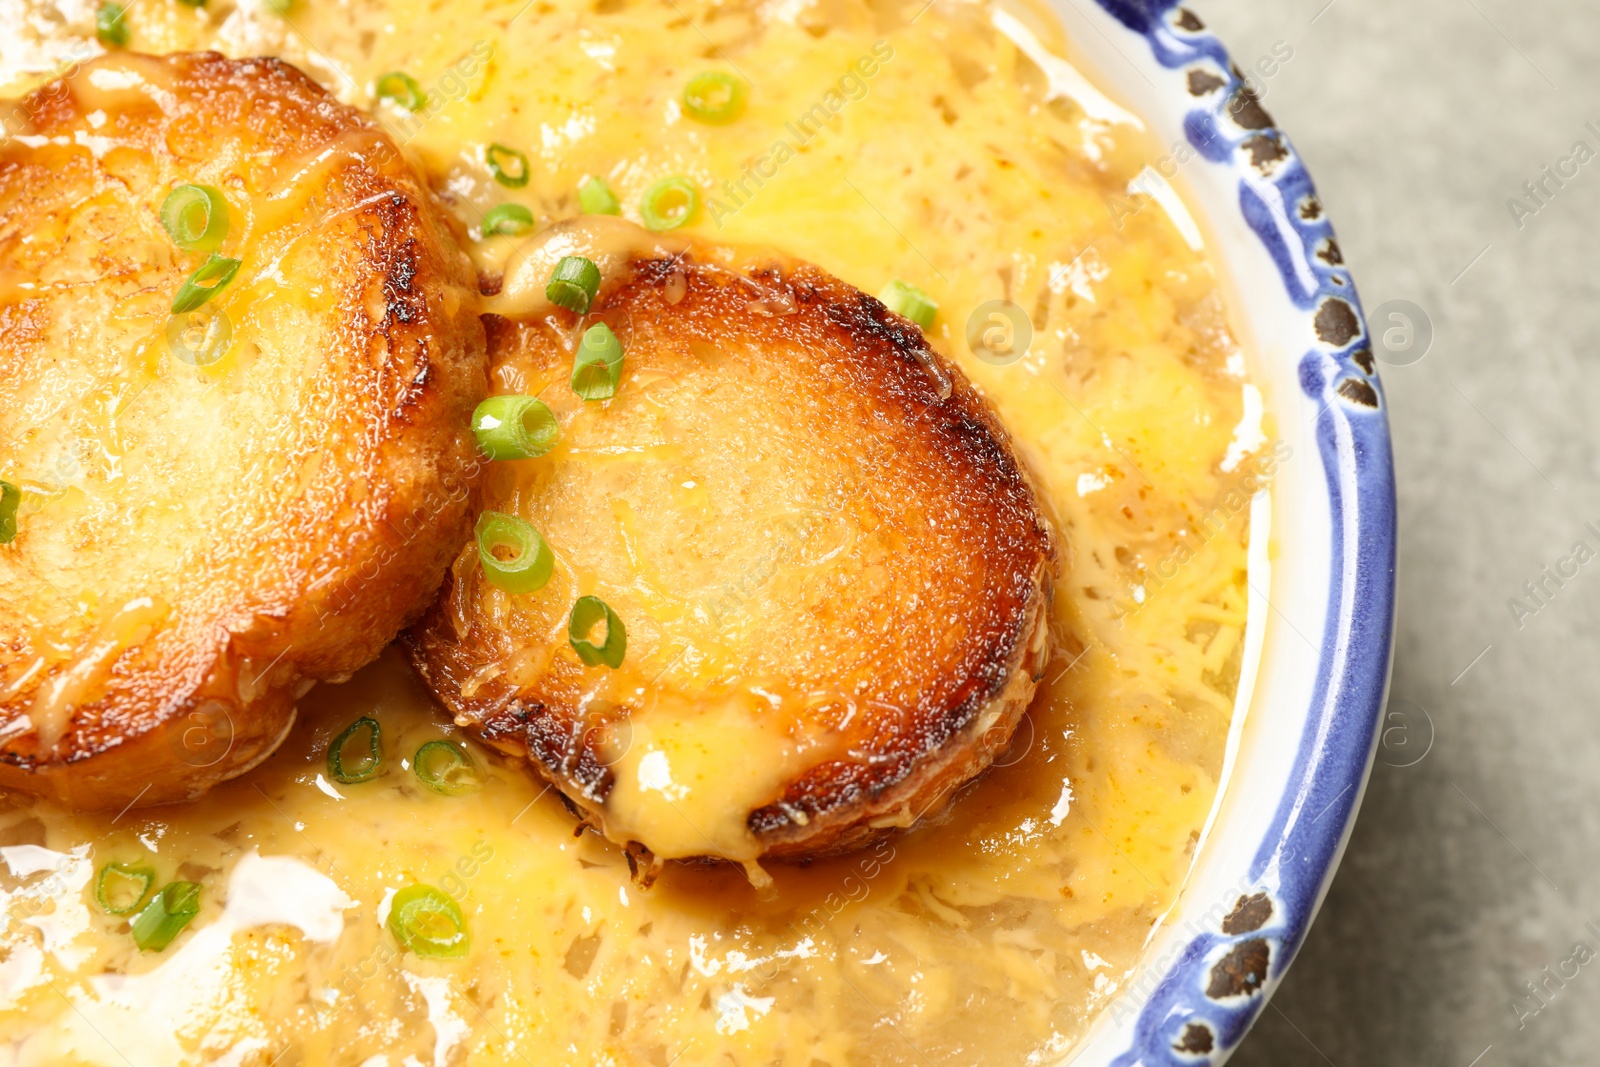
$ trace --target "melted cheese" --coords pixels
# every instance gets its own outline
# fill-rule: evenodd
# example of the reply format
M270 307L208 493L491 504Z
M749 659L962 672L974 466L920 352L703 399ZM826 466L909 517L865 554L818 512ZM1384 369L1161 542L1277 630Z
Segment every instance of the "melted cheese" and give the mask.
M991 398L1037 477L1067 546L1053 627L1060 652L1014 745L945 818L864 853L801 867L773 864L760 891L736 868L669 867L651 889L637 887L621 852L592 833L574 838L572 818L542 784L478 751L488 779L479 792L449 799L422 790L406 763L422 741L453 733L393 653L345 686L318 688L302 702L302 724L269 761L195 805L98 817L22 803L1 816L0 1032L17 1064L419 1064L858 1065L1049 1062L1117 993L1154 923L1176 897L1219 783L1242 652L1248 507L1234 505L1245 473L1270 469L1230 444L1260 440L1244 418L1242 366L1210 267L1160 205L1126 191L1156 154L1126 114L1059 57L1058 30L961 1L899 7L866 0L803 0L769 5L496 0L296 3L287 23L258 3L199 8L154 0L129 9L134 48L280 53L363 107L382 72L408 70L430 96L422 114L378 109L468 229L482 271L507 276L501 299L536 313L539 294L521 279L518 238L479 238L482 212L507 199L528 205L543 223L574 216L579 180L604 175L635 219L638 196L662 176L688 174L706 199L694 229L722 241L779 247L872 292L900 276L941 302L931 336ZM736 702L687 717L676 735L632 737L618 797L672 796L687 818L732 841L737 829L691 806L707 775L761 775L793 755L766 739L728 740ZM201 916L166 954L137 954L123 924L93 907L93 871L108 860L140 861L205 885ZM433 962L401 954L382 922L392 892L420 881L459 900L474 944L466 960ZM341 728L362 713L382 721L389 772L365 786L329 783L322 752ZM741 71L753 80L746 115L728 127L695 124L677 102L684 80L706 67ZM71 55L93 28L30 20L0 52L19 88ZM978 359L967 345L968 316L1003 298L1027 311L1033 343L1006 366ZM533 179L515 192L493 182L483 152L496 141L528 152ZM248 888L263 871L275 882L272 907ZM317 299L314 278L296 278L300 299ZM666 612L674 590L648 588ZM315 175L315 160L280 171Z

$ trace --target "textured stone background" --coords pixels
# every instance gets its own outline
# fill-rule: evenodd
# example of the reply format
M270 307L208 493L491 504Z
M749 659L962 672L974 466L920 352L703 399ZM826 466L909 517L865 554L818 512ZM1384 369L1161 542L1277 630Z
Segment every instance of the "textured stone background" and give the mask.
M1436 334L1420 362L1384 368L1400 485L1400 613L1391 707L1406 714L1374 774L1348 853L1303 953L1233 1063L1239 1067L1331 1064L1341 1067L1561 1067L1600 1064L1600 955L1582 966L1576 943L1600 950L1600 557L1518 621L1507 602L1584 542L1599 553L1600 456L1600 157L1586 164L1518 227L1508 203L1524 186L1583 142L1600 153L1600 64L1600 3L1527 0L1191 0L1245 68L1284 41L1294 56L1261 84L1267 105L1314 173L1369 313L1391 300L1410 300L1426 311ZM1527 982L1542 983L1544 1003L1530 995Z

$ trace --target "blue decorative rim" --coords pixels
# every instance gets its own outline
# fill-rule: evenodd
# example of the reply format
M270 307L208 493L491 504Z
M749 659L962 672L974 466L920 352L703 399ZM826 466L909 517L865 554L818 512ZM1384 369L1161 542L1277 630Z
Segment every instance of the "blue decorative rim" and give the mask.
M1392 647L1396 519L1393 466L1383 397L1357 295L1309 175L1231 61L1225 47L1177 0L1096 0L1112 17L1147 41L1156 59L1170 70L1186 69L1194 107L1183 122L1186 138L1205 159L1239 169L1239 209L1276 264L1289 298L1306 313L1319 343L1303 356L1298 369L1302 390L1321 405L1313 429L1326 476L1332 520L1330 594L1311 707L1285 793L1247 874L1250 885L1216 927L1186 943L1134 1020L1131 1046L1112 1061L1113 1067L1186 1067L1223 1062L1240 1043L1304 940L1355 814L1375 747Z

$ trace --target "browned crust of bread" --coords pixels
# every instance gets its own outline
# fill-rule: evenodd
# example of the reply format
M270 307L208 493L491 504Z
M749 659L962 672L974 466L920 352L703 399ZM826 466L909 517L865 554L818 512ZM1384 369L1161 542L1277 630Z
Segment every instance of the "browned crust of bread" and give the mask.
M694 245L677 258L640 258L606 284L592 315L640 342L728 344L810 354L816 365L799 369L834 397L844 425L827 428L840 449L856 448L861 435L878 435L897 463L916 466L939 499L929 503L970 539L971 565L986 568L982 595L938 604L894 624L923 630L923 645L937 646L941 624L971 637L924 674L916 704L901 715L860 715L851 723L848 748L873 757L818 761L747 818L767 857L801 859L853 849L912 822L983 770L1007 745L1049 656L1047 623L1057 552L1053 535L1003 427L961 372L930 348L919 330L872 298L811 265L764 256L732 270L727 250ZM490 681L464 697L462 683L513 650L486 619L471 614L468 570L458 565L433 612L407 636L413 662L457 720L500 751L524 756L598 827L615 781L601 751L609 724L580 719L557 678L522 686ZM491 362L557 360L548 325L489 318ZM487 488L485 507L497 507L493 488ZM865 680L872 691L886 687L880 678Z
M167 371L160 370L122 426L149 472L166 463L174 472L139 518L100 526L26 515L16 542L0 547L0 577L8 587L0 627L0 788L45 796L78 808L99 809L187 800L265 759L293 723L295 698L311 681L343 676L372 660L428 603L470 527L470 485L477 463L469 416L484 390L484 341L473 270L433 197L382 130L294 68L274 59L233 60L214 53L151 57L124 53L98 60L4 108L44 143L10 136L0 148L0 270L36 275L59 255L52 232L81 241L79 204L94 204L88 223L104 242L81 276L43 296L8 295L0 303L0 409L0 476L17 482L39 473L15 467L53 375L68 382L63 411L87 393L74 378L96 353L64 342L68 314L107 329L115 302L174 292L200 259L171 249L156 214L168 188L188 181L218 186L233 200L236 229L253 197L284 188L325 149L332 157L283 224L307 232L301 251L327 285L308 307L318 338L267 336L276 347L306 357L293 374L271 379L262 356L215 388L241 388L238 405L277 409L249 430L218 435L226 454L194 462L161 430ZM137 629L82 693L59 740L46 749L26 721L40 692L89 660L117 609L147 592L162 605L153 628ZM106 96L89 79L107 67L134 71L164 91ZM98 585L104 602L77 619L60 608L61 594ZM191 501L215 505L201 520L161 519ZM30 676L44 641L73 649ZM78 133L114 145L97 156L70 146Z
M750 813L749 826L763 840L768 858L801 859L855 850L938 811L962 787L984 771L1005 750L1028 707L1050 656L1049 625L1053 559L1040 560L1035 595L1018 621L1017 636L1007 662L989 675L1003 679L999 686L976 687L964 703L949 708L888 767L880 769L859 762L836 761L820 764L793 783L779 801ZM805 816L804 824L794 818L797 810Z

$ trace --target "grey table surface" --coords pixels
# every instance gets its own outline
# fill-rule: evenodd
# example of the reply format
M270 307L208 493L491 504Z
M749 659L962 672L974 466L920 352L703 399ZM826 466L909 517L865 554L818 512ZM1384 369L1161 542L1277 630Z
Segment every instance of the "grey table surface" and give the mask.
M1600 255L1600 4L1534 0L1190 0L1244 67L1286 45L1293 57L1257 84L1314 175L1369 313L1391 301L1412 301L1432 321L1433 343L1421 360L1382 368L1395 447L1400 507L1400 601L1391 705L1395 744L1381 754L1342 867L1297 962L1232 1063L1239 1067L1307 1064L1490 1067L1600 1064L1600 619ZM1374 332L1403 325L1385 317Z

